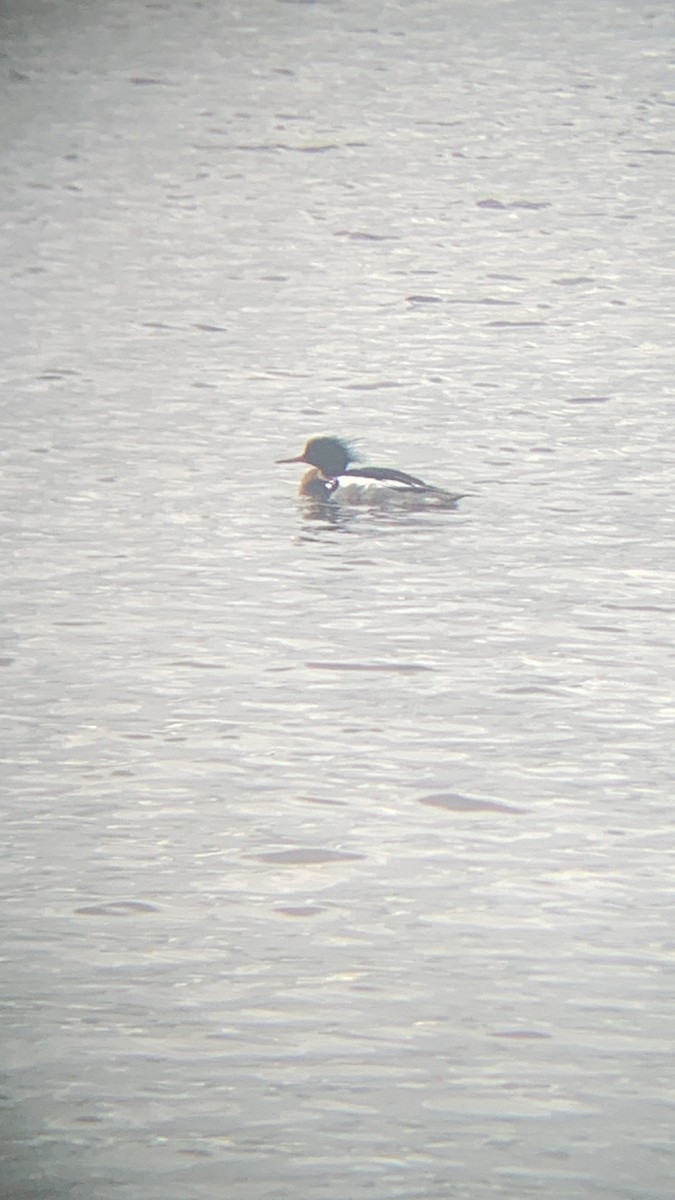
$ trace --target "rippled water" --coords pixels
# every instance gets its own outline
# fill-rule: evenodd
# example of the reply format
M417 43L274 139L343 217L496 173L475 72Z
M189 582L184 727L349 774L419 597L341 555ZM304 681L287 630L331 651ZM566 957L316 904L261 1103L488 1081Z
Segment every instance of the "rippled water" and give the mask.
M359 1200L523 1200L672 1200L674 561L672 394L673 272L671 6L655 4L417 3L126 4L92 3L5 5L3 213L5 279L3 392L5 960L5 1193L14 1200ZM352 437L368 461L396 466L468 495L457 512L320 511L297 500L297 467L274 465L320 431Z

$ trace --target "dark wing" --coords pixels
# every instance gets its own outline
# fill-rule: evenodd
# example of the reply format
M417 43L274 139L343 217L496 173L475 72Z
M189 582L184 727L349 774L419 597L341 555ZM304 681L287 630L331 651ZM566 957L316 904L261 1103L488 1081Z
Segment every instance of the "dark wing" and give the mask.
M343 472L343 476L365 478L380 481L397 482L415 488L419 488L430 491L442 490L434 488L418 478L395 469L375 467L351 467Z

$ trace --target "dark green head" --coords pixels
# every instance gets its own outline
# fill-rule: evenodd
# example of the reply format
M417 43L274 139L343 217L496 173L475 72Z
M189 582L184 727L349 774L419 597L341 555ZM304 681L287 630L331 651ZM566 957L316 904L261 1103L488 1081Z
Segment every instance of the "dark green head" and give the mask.
M338 438L329 436L317 436L309 439L301 455L294 458L276 461L283 463L290 462L302 462L318 468L326 478L335 478L344 473L350 463L356 456L346 443Z

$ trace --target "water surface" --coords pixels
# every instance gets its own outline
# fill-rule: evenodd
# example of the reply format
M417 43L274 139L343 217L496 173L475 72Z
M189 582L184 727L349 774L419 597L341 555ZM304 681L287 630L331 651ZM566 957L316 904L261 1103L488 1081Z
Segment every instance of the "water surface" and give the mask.
M672 248L673 11L665 4L440 4L147 4L6 4L3 18L4 228L3 500L5 947L5 1191L15 1200L360 1200L524 1200L672 1200L673 609ZM319 431L353 437L365 457L469 494L457 513L317 512L297 501L297 467L273 465Z

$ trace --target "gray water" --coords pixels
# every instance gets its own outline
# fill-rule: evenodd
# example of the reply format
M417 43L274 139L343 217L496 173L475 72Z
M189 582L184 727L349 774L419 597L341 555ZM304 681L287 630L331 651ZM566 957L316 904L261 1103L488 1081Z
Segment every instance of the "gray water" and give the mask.
M672 1200L675 1090L673 1008L675 454L673 433L675 13L667 3L351 2L221 4L9 1L2 14L3 519L4 1193L11 1200L541 1200ZM308 511L296 497L299 468L274 465L320 431L352 437L367 460L400 467L468 495L457 512Z

